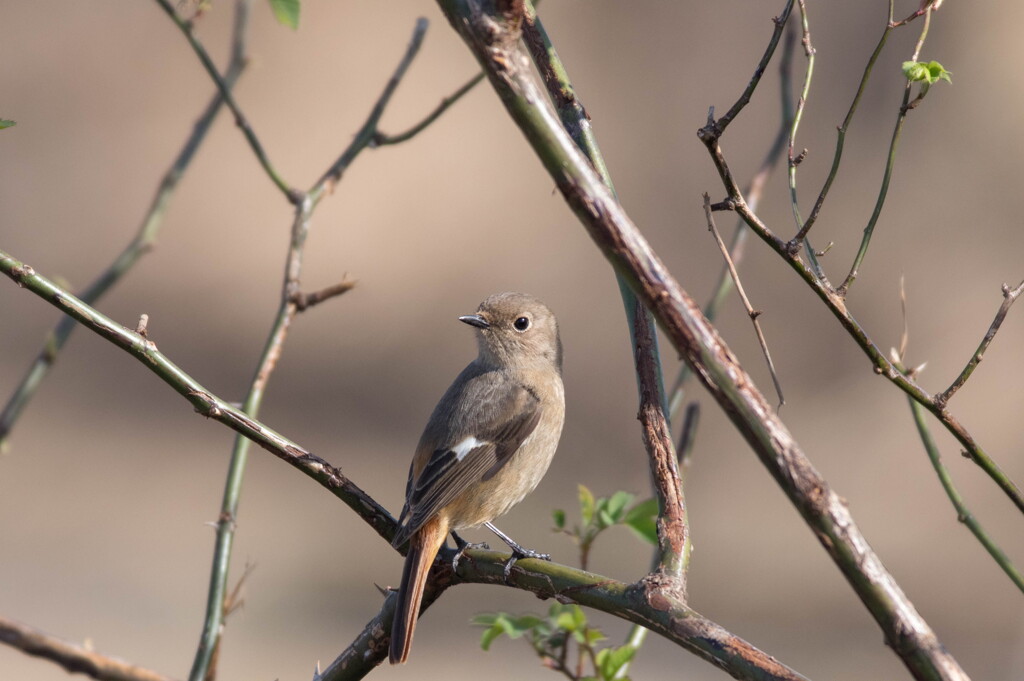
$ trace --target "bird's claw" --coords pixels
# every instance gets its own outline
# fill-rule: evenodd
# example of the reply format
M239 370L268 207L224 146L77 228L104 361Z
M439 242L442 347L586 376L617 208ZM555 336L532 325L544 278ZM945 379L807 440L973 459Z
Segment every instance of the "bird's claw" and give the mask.
M520 547L513 552L509 559L504 563L503 572L503 581L508 584L512 568L518 560L525 558L538 559L538 560L551 561L551 555Z
M489 550L489 546L486 542L474 543L468 542L452 531L451 535L456 544L456 551L453 556L451 561L451 565L453 572L457 572L459 563L467 550L474 549L480 549Z

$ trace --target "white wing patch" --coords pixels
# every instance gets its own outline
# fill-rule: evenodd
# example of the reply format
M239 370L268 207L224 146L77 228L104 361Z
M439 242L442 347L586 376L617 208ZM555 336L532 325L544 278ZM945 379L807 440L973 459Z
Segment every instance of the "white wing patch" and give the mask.
M449 449L456 455L457 461L462 461L469 452L487 443L479 440L472 436L469 436L464 439Z

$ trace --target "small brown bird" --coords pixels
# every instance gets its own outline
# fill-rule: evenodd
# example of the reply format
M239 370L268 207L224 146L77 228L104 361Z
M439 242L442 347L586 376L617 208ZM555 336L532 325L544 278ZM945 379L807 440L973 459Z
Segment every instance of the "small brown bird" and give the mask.
M556 450L564 420L564 395L561 375L562 351L556 320L548 308L534 297L519 293L500 293L487 298L475 313L458 319L476 328L480 355L461 372L435 407L418 445L411 464L404 505L393 544L396 548L409 541L391 636L390 663L404 663L408 657L429 569L450 531L461 553L467 546L453 531L486 525L513 549L512 557L506 565L506 579L516 558L550 558L519 546L489 522L512 508L537 486L546 471Z

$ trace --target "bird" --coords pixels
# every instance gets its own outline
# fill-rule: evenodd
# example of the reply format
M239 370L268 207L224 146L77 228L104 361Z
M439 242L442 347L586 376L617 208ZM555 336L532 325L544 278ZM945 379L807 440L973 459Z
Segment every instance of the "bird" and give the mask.
M534 490L546 472L558 446L565 414L562 374L562 347L555 315L537 298L523 293L507 292L486 297L475 313L457 318L475 329L479 355L464 368L438 402L422 434L410 466L405 502L392 544L397 548L409 543L399 589L388 654L391 664L405 663L408 658L429 569L450 532L459 550L452 561L455 568L463 550L473 547L458 536L455 531L485 525L513 549L505 568L506 582L516 559L530 557L550 560L550 556L525 549L491 524Z

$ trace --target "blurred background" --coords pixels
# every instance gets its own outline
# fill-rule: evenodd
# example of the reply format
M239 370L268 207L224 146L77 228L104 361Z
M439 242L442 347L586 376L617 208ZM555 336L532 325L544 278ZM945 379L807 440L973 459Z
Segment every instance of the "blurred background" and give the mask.
M453 376L476 353L471 331L455 320L493 291L524 290L543 298L559 316L566 353L567 421L558 457L538 491L500 524L509 534L570 564L578 559L570 539L550 532L552 508L566 508L574 521L578 482L605 496L619 489L649 494L626 327L612 271L564 203L486 83L408 144L364 152L315 214L303 286L318 290L348 273L360 283L351 293L301 315L292 330L260 418L333 463L395 513L400 509L409 457L432 407ZM166 674L186 676L201 627L216 517L233 433L194 414L190 406L124 352L80 329L17 425L0 465L0 613ZM0 40L0 116L18 121L0 134L0 247L75 288L88 283L132 237L160 178L214 89L182 36L155 3L97 0L87 3L4 3ZM938 84L906 122L889 198L848 305L881 348L897 345L902 325L898 281L906 277L911 364L928 363L921 382L932 392L945 388L973 352L1002 300L999 285L1024 278L1024 231L1017 201L1024 172L1023 89L1011 66L1024 56L1019 37L1024 5L950 2L935 16L922 56L953 71L954 85ZM878 376L813 294L760 242L750 241L741 270L771 347L788 400L781 414L813 462L848 503L863 532L938 636L975 679L1006 681L1024 677L1024 599L957 519L918 440L904 395ZM725 195L696 132L712 104L723 113L747 83L783 2L682 3L546 0L541 13L589 113L622 201L660 255L696 300L708 299L722 260L704 224L700 194ZM693 607L813 679L910 678L867 612L750 450L699 387L690 389L705 407L686 487L695 547L689 589ZM186 371L223 398L241 401L276 307L292 210L262 172L230 117L222 114L175 195L156 248L98 307L128 327L146 312L152 340ZM297 33L278 25L264 1L255 4L250 43L252 61L235 94L285 180L306 188L330 165L358 129L404 51L417 16L431 20L425 44L382 119L383 131L404 131L477 70L469 53L432 2L305 2ZM253 450L240 511L233 573L255 566L223 641L220 678L302 680L333 659L379 609L377 585L397 584L402 560L348 509L314 483L260 450ZM818 248L836 242L823 261L834 282L844 276L874 204L903 87L899 64L910 57L922 24L893 33L849 132L843 168L812 235ZM810 150L798 172L805 216L831 163L836 131L886 19L886 1L809 4L816 71L797 146ZM548 604L511 589L467 585L450 591L422 619L410 665L375 672L382 679L546 676L524 642L501 640L484 654L469 619L481 610L546 611ZM1023 481L1024 312L1013 310L975 375L951 403L951 409L1014 479ZM0 398L7 399L58 317L53 308L8 282L0 284ZM1024 562L1021 515L942 430L935 437L971 509L1019 566ZM775 67L722 142L734 172L744 183L758 166L779 124L778 78ZM721 671L653 636L631 669L634 679L721 679ZM597 542L590 569L625 581L642 576L650 549L619 528ZM748 320L734 298L720 317L720 330L767 395L771 384ZM216 0L197 31L219 63L226 63L233 3ZM778 234L795 232L783 172L774 175L759 213ZM54 665L0 646L0 674L11 679L64 679ZM614 641L627 625L594 615ZM662 344L670 378L679 366L669 344ZM896 14L908 15L919 3L902 1ZM734 226L718 214L726 239Z

